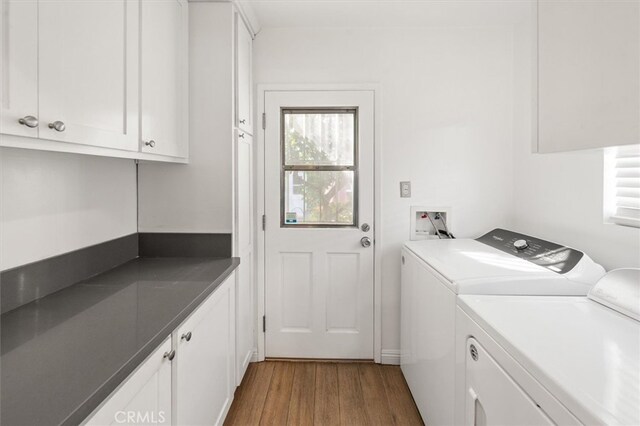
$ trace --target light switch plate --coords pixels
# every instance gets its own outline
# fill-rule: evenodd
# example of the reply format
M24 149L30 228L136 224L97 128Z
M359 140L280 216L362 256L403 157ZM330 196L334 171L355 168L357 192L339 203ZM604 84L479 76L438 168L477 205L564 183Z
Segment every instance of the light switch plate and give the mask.
M410 198L411 196L411 182L409 181L404 181L400 182L400 197L403 198Z

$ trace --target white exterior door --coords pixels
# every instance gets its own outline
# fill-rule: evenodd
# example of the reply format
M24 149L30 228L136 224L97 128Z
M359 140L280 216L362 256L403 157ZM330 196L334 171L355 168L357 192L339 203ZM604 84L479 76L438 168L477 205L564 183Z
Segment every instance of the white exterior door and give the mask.
M265 133L265 333L267 357L373 359L374 331L374 95L374 91L279 91L265 93L266 128Z

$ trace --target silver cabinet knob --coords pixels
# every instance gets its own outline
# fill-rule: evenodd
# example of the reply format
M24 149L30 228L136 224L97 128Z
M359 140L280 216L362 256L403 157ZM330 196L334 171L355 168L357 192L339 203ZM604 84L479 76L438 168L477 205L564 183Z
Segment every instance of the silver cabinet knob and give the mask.
M151 148L155 147L156 144L154 140L151 140L144 142L145 145L151 147Z
M33 116L26 116L18 120L19 124L26 126L30 128L34 128L38 126L39 123L37 118Z
M170 350L172 351L166 352L164 353L163 358L168 360L171 361L175 358L175 350Z
M360 241L362 246L366 248L370 247L372 243L370 238L368 237L362 237Z
M243 119L239 120L240 125L241 124L245 124L246 123L246 119Z
M181 337L182 340L186 340L188 343L191 340L192 336L192 332L188 332L184 334Z
M244 133L240 133L239 135L238 133L238 137L244 139L245 135Z
M51 129L53 129L59 132L63 132L66 128L64 122L60 121L54 121L53 123L49 123L48 126Z

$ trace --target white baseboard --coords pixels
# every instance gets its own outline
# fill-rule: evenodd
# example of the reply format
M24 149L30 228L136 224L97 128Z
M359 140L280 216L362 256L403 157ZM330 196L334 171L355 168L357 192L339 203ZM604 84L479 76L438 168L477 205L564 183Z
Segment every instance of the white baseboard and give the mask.
M252 354L250 362L259 362L258 353L257 349L254 349Z
M396 349L381 349L381 364L400 365L400 350Z

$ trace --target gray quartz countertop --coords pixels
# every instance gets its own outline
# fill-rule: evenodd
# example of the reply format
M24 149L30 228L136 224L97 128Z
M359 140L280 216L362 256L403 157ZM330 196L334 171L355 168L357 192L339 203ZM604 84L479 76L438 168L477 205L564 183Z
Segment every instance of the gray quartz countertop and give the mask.
M192 311L229 276L239 263L238 258L137 258L113 269L1 315L0 400L0 422L3 426L26 425L33 426L81 423L147 356L151 354Z

